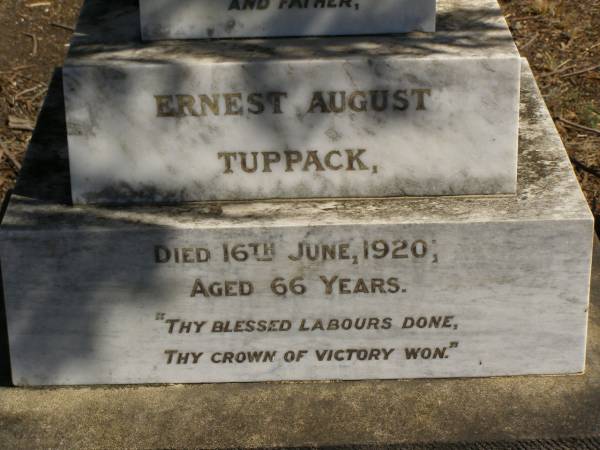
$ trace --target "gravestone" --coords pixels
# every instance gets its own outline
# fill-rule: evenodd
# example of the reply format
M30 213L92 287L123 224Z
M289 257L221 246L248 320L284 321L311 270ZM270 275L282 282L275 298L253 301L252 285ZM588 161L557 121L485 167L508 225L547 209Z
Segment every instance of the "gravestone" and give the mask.
M582 373L585 362L593 220L528 65L519 61L496 4L487 0L440 1L439 30L435 35L279 40L140 42L131 26L139 12L132 2L88 0L62 77L57 75L44 106L15 192L11 197L2 222L0 245L14 384L35 385L469 377ZM391 81L427 87L433 93L421 99L430 110L335 113L286 125L283 99L307 99L332 80L346 87L344 77L357 83L355 91L392 90ZM201 115L202 95L222 94L227 85L247 102L251 92L295 93L280 99L282 122L262 115ZM226 143L247 153L284 151L279 161L265 155L272 167L259 173L210 171L218 150ZM335 127L349 133L378 123L368 146L375 162L345 146L321 147L322 135L308 136L303 125ZM352 179L354 170L293 171L328 164L320 148L329 148L329 162L371 166L369 177ZM286 165L287 140L303 138L313 160ZM249 92L245 83L264 69L269 83L281 69L280 85ZM381 78L370 85L354 74ZM219 147L201 135L220 135ZM209 72L211 90L199 90ZM225 95L219 110L228 112ZM109 37L97 46L100 33ZM184 200L214 200L187 204Z

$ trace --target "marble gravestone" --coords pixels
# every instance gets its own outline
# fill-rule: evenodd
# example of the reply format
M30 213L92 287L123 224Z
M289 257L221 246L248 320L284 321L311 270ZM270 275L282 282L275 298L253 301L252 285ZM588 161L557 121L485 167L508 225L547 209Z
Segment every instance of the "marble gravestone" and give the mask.
M254 37L344 35L394 33L417 31L434 32L435 26L436 0L379 0L375 2L368 0L165 0L140 0L141 25L142 37L147 40L205 38L231 38Z
M138 0L86 0L64 69L53 81L15 190L5 208L0 229L0 250L13 382L22 386L87 384L217 382L472 377L536 374L575 374L584 372L593 227L593 219L529 68L520 58L495 0L440 0L437 32L384 36L141 42ZM359 22L382 10L366 10L362 1L354 0L357 30L378 32ZM345 11L320 11L322 33L340 31L331 22ZM281 11L268 27L274 32L291 17ZM243 11L236 28L249 21L266 11ZM142 9L162 2L142 0ZM170 13L186 4L173 1ZM195 2L198 12L211 3Z
M210 382L284 380L420 378L579 373L584 371L593 221L566 154L527 65L523 72L518 188L515 196L498 196L268 202L234 202L124 208L69 205L69 165L60 79L55 80L41 115L17 187L8 204L1 228L0 247L14 384L23 385Z
M303 198L505 194L515 194L516 184L520 59L507 26L495 0L440 0L438 7L439 24L437 33L382 36L276 39L140 42L137 0L87 0L64 69L64 81L73 201L78 204L172 203L198 201Z

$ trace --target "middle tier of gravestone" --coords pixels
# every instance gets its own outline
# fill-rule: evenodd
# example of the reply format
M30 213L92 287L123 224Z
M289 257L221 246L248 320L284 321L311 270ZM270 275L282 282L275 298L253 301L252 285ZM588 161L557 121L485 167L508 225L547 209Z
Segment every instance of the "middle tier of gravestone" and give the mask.
M141 43L137 2L87 0L64 71L64 82L73 196L75 203L137 203L312 197L375 197L407 195L508 194L516 192L516 173L520 60L508 29L495 0L448 0L439 2L439 32L380 37L345 38L191 41Z

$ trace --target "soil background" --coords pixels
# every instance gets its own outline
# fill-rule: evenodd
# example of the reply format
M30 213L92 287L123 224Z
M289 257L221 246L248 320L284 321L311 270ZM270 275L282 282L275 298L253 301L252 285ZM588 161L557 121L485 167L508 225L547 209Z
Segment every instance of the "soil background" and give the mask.
M521 53L531 64L545 99L561 135L591 208L597 218L596 229L600 231L600 0L501 0L501 4ZM55 67L62 64L78 15L82 0L0 0L0 199L13 186L40 107L47 90L47 84Z

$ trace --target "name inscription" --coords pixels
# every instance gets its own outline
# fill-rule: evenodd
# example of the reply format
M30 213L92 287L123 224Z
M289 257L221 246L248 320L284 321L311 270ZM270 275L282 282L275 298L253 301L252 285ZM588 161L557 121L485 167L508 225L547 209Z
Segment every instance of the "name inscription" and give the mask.
M252 151L220 151L215 155L222 164L222 175L269 173L276 171L280 173L298 172L307 173L337 172L339 171L378 174L380 165L369 163L366 159L368 150L363 148L335 148L328 150L302 150L296 149ZM289 109L286 102L290 94L280 91L247 93L237 92L204 93L196 95L187 94L165 95L154 95L157 118L215 117L256 116L268 114L276 116L286 114ZM428 99L432 93L431 88L405 88L405 89L317 91L313 92L306 105L293 108L296 115L350 114L416 111L428 111ZM340 137L332 128L329 138L335 141Z
M237 116L271 114L277 115L288 112L286 106L287 92L272 92L241 93L243 92L189 94L165 95L155 95L156 111L156 117L167 118L221 116ZM351 112L356 113L402 111L412 110L419 111L425 111L429 108L427 100L432 94L432 88L413 88L411 89L335 91L314 91L305 108L301 108L305 114L337 114Z

